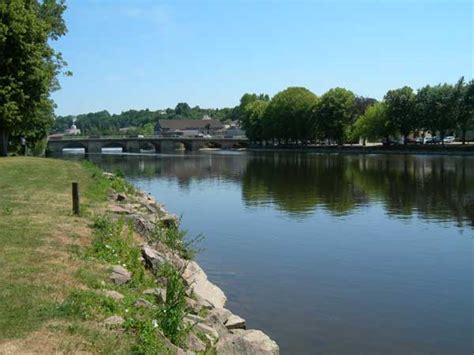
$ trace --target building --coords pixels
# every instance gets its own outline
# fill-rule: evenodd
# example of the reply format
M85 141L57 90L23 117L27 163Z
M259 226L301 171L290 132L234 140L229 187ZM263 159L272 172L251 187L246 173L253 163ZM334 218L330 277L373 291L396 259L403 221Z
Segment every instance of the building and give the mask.
M195 120L197 119L176 119L172 120L168 119L162 119L158 120L157 131L159 135L170 136L195 136L203 134L217 135L216 134L224 129L224 126L219 120L207 118L208 119Z

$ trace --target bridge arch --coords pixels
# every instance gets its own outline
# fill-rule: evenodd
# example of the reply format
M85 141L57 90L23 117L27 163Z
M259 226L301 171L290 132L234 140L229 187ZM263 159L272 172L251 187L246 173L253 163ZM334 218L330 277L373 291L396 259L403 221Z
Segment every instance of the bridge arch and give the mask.
M86 154L88 153L88 149L87 145L83 144L80 142L71 142L66 144L61 147L61 153L71 153L69 154L80 153Z
M126 146L125 144L118 142L113 141L111 142L105 142L105 143L101 145L101 152L104 152L104 150L117 149L121 149L122 152L126 152L127 151Z
M141 153L142 152L153 152L157 153L161 152L161 146L160 142L146 141L140 141L139 148Z

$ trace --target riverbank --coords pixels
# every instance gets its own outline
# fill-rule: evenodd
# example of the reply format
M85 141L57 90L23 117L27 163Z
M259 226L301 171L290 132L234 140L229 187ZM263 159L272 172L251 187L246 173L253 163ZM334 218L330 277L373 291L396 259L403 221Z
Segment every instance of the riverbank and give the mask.
M357 145L351 146L311 146L307 147L293 146L278 146L272 147L262 146L264 147L252 146L246 149L247 151L264 152L301 152L324 153L335 153L358 154L407 154L430 155L474 155L474 144L465 145L455 144L450 145L411 145L405 146L401 145L385 146L380 145L374 146L361 146Z
M104 174L91 164L81 164L57 160L16 157L0 160L2 198L0 202L0 240L4 250L0 263L0 315L0 353L44 352L145 353L247 353L278 354L278 346L261 331L246 329L245 321L224 308L226 298L222 291L208 280L206 274L192 258L195 251L179 229L178 221L148 195L136 189L121 178L112 174ZM70 185L73 180L79 182L82 202L81 216L75 216L70 213Z

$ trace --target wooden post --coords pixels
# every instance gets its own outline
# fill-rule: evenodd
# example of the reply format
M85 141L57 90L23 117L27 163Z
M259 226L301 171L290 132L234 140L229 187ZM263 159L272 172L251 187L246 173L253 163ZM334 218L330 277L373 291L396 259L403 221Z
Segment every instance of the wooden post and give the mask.
M79 215L80 211L80 206L79 191L79 187L78 182L72 182L72 196L73 208L73 212L75 215Z

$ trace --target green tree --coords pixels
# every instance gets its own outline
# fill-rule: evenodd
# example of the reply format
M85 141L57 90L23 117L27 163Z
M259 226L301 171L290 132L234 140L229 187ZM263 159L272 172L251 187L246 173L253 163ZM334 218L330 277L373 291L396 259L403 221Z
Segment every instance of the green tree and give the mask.
M313 110L313 116L316 123L316 134L318 138L334 140L339 144L344 144L345 133L352 121L355 114L354 108L355 106L355 96L351 91L341 88L334 88L322 95L318 103Z
M415 95L411 87L406 86L402 88L388 91L384 98L384 102L386 103L388 119L391 121L403 137L404 141L406 145L408 135L413 131L419 128L417 123L419 123L415 114Z
M242 125L244 129L249 140L253 142L262 142L264 138L263 125L263 120L269 101L257 100L246 105L244 111L244 117L242 121Z
M442 142L444 145L444 138L447 132L456 129L456 118L457 102L455 89L452 85L444 84L435 86L426 86L418 91L416 99L416 108L417 116L426 128L433 133L439 133Z
M375 103L367 108L364 114L357 119L354 126L353 135L353 139L363 138L365 143L365 139L374 140L384 138L388 141L388 138L396 133L396 130L392 123L388 118L386 111L386 105L383 103Z
M273 97L268 106L265 115L264 124L269 124L271 128L266 131L271 132L272 138L283 139L287 141L292 140L296 143L299 141L304 144L307 140L313 138L314 126L311 114L311 110L317 100L317 96L305 88L299 87L292 87L280 92Z
M175 110L176 115L184 117L189 117L191 112L191 107L186 103L178 103L176 106L174 112Z
M53 122L53 110L54 104L50 96L51 92L59 88L57 76L65 65L60 53L54 51L50 44L50 40L56 40L67 32L62 16L65 9L64 1L46 0L42 1L34 0L3 0L0 4L0 139L0 156L6 156L8 152L8 141L10 136L24 135L31 144L44 137L48 128Z
M456 103L456 121L457 127L461 133L462 144L464 145L466 141L466 132L469 130L474 129L474 79L467 83L464 82L464 78L461 78L458 82L455 87Z

